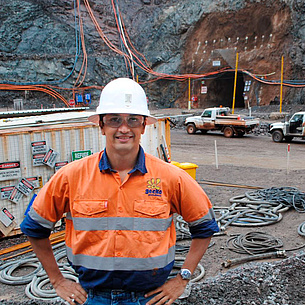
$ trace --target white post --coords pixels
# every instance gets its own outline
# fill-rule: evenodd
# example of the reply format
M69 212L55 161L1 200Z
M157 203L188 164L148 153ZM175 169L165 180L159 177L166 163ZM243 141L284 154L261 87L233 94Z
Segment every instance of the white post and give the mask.
M216 139L214 143L215 143L215 161L216 169L218 169L218 159L217 146Z
M290 144L288 144L287 147L287 174L289 174L289 165L290 151Z

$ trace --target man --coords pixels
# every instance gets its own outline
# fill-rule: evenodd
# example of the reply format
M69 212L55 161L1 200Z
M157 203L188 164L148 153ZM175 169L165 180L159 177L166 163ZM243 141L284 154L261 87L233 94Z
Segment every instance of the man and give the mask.
M140 144L141 135L144 133L146 125L155 123L156 119L149 114L145 92L138 83L126 78L119 78L106 85L101 94L100 103L95 114L88 119L101 127L102 134L106 136L106 146L105 150L69 164L58 171L41 190L36 198L30 211L21 226L24 233L28 235L34 250L44 267L57 294L71 305L79 303L94 304L172 304L183 292L194 270L208 247L211 237L218 229L210 201L199 185L184 171L144 152ZM54 259L48 237L55 223L63 216L66 212L66 244L68 260L79 275L79 284L64 278L60 272ZM167 281L168 276L174 264L176 238L173 213L181 214L189 224L192 238L190 249L179 275Z

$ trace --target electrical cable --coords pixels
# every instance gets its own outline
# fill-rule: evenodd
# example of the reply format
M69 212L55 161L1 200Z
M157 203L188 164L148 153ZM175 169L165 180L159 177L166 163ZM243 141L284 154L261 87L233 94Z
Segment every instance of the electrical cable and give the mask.
M79 0L73 0L74 2L74 12L75 32L75 44L76 42L75 51L75 57L73 66L71 70L67 76L62 79L55 81L32 82L17 82L5 81L0 84L3 85L23 86L43 85L53 85L65 82L72 74L74 72L77 62L78 58L80 54L78 33L78 28L77 23L78 25L77 19L77 15L80 20L80 15L77 14L77 8L76 1L78 2Z

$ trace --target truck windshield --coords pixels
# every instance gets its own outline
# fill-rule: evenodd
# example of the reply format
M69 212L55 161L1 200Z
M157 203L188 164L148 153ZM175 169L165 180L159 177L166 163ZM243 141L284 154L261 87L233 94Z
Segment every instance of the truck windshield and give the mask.
M212 111L210 110L205 110L202 115L202 117L211 117Z
M290 121L293 122L300 122L300 124L303 120L303 115L301 114L295 114L291 119Z

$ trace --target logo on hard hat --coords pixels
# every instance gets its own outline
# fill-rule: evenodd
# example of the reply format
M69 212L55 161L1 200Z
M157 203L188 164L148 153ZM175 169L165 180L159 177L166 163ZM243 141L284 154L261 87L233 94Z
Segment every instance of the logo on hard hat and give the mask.
M131 107L132 101L132 94L125 94L125 104L126 108L127 108Z

